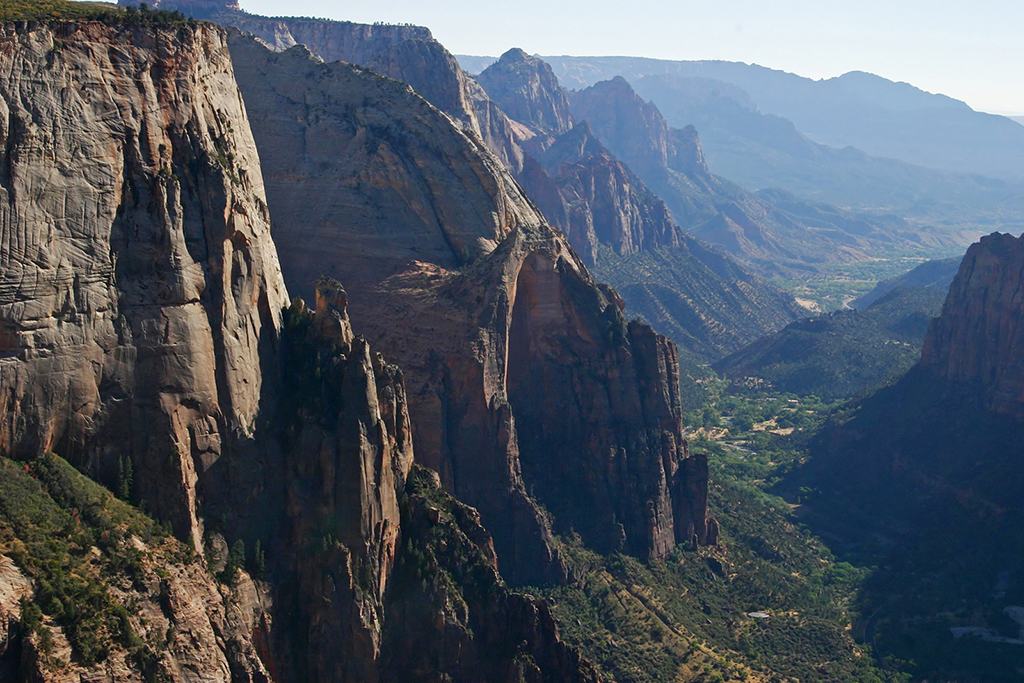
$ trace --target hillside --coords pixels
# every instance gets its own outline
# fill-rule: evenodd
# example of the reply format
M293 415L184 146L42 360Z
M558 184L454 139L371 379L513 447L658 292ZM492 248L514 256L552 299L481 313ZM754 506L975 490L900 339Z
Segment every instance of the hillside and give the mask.
M864 309L870 306L881 297L899 287L927 287L943 293L948 292L949 287L959 268L961 257L924 262L902 275L880 281L873 290L851 303L856 308Z
M819 397L827 402L852 397L901 376L917 362L929 323L941 310L946 293L934 289L899 287L879 298L863 310L847 309L793 323L777 333L761 339L716 363L713 368L740 390L753 389L759 392L776 392Z

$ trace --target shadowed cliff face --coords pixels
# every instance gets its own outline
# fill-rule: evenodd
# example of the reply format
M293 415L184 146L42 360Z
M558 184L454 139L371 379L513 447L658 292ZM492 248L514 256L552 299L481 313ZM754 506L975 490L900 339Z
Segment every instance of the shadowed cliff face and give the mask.
M273 212L283 218L274 226L278 248L294 292L310 297L313 280L323 273L344 281L349 290L360 291L416 261L430 262L447 269L458 268L488 252L511 230L522 225L537 225L540 219L528 201L478 141L454 129L450 120L403 84L346 63L320 64L301 46L282 53L272 53L253 40L239 37L231 42L239 78L252 105L266 180L272 191ZM310 120L302 112L313 107L319 115Z
M274 419L283 453L268 463L280 484L265 486L262 504L269 507L281 530L277 538L268 539L273 549L281 551L288 577L280 590L289 597L280 615L292 624L277 634L277 644L289 669L300 679L316 681L377 681L378 659L385 620L384 602L397 551L401 524L398 499L413 461L412 434L402 373L373 352L364 339L353 336L347 313L347 294L338 283L323 278L317 283L315 313L297 301L286 311L283 334L281 401Z
M671 343L640 325L630 331L610 294L596 285L562 236L546 226L496 159L405 86L343 64L321 65L296 49L279 55L240 35L231 41L237 76L250 107L267 179L271 211L288 218L274 225L287 277L300 290L315 272L343 277L354 297L350 315L376 346L401 364L407 376L418 459L440 472L446 488L477 508L493 534L503 574L517 582L558 578L565 573L549 539L549 524L527 492L530 468L565 457L580 465L575 477L556 486L537 483L539 502L547 505L574 488L584 487L573 495L591 507L573 508L566 527L615 493L627 496L619 505L631 511L625 532L609 531L610 509L589 538L604 548L610 535L626 537L623 547L644 557L662 557L676 543L673 503L685 450L679 413L675 351ZM589 401L563 425L565 446L549 451L540 436L516 428L520 420L551 433L558 431L524 378L534 369L551 375L551 398ZM323 214L317 204L344 196L347 210ZM332 163L325 168L316 155L332 144ZM347 153L363 155L370 163L346 166ZM374 249L381 240L391 240L403 249ZM533 354L523 359L510 353L525 345ZM370 177L362 174L366 166L382 169ZM297 251L314 238L318 248Z
M1024 305L1024 240L1007 234L995 233L982 239L968 250L952 283L940 317L933 322L924 343L920 367L952 382L975 384L981 388L988 406L994 412L1024 419L1024 326L1021 322Z
M245 440L254 434L262 381L261 358L273 342L286 296L271 235L256 151L221 31L211 26L149 30L117 29L93 23L1 28L0 133L6 144L0 163L0 346L0 451L20 457L52 450L108 479L122 455L135 461L137 496L197 549L202 547L201 499L203 486L221 476L232 439Z

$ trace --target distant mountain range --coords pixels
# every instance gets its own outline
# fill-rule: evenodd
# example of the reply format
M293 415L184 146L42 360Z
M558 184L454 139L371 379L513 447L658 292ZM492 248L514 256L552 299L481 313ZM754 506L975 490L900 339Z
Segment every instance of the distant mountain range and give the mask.
M622 57L545 57L566 87L579 88L620 75L630 80L655 75L711 79L738 86L750 96L762 113L785 117L813 141L838 148L852 146L874 156L898 159L926 167L958 172L973 173L1015 181L1024 180L1024 132L1005 117L973 111L967 104L946 96L927 93L906 83L898 83L864 72L851 72L835 78L817 81L778 70L735 62L707 61L686 62Z
M971 239L991 230L1024 230L1023 129L1006 118L975 112L961 102L866 74L854 73L824 82L758 67L726 62L673 62L628 58L548 58L564 86L579 89L622 74L641 96L654 102L672 127L696 126L711 170L753 191L779 186L805 198L878 214L892 212L916 223L953 227L966 231ZM491 58L458 57L471 71Z

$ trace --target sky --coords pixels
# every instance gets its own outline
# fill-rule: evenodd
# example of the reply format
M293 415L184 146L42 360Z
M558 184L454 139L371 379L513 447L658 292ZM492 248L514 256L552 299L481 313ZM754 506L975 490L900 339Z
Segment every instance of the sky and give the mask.
M453 53L496 56L515 46L532 54L593 56L620 55L682 60L715 59L754 63L816 79L834 77L853 70L865 71L965 101L978 111L1024 116L1024 3L1020 0L723 0L592 0L588 2L548 0L447 0L443 3L418 0L379 0L345 4L323 0L294 0L286 6L271 0L241 0L242 9L256 14L310 16L362 22L410 23L430 27L434 36Z

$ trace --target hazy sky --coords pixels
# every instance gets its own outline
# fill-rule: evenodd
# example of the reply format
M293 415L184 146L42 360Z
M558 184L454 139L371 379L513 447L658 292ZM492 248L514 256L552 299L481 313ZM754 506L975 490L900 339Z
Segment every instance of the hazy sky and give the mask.
M667 59L718 59L754 63L814 78L827 78L858 69L964 100L976 110L1024 115L1024 3L1020 0L726 0L600 0L561 2L554 0L448 0L439 3L420 0L377 0L353 3L334 3L323 0L297 0L287 5L269 0L240 0L244 10L260 14L317 16L361 22L412 23L427 26L450 51L458 54L497 55L514 46L539 54L646 56Z

